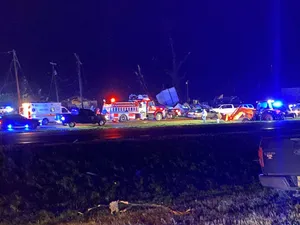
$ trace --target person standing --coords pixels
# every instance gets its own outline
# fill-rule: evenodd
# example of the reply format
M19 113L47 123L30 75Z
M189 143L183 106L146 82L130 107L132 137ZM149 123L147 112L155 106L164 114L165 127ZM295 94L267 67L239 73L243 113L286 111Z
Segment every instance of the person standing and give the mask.
M202 114L202 119L204 123L206 123L207 113L207 112L204 108Z
M217 116L217 123L220 123L220 119L223 117L221 115L218 111Z

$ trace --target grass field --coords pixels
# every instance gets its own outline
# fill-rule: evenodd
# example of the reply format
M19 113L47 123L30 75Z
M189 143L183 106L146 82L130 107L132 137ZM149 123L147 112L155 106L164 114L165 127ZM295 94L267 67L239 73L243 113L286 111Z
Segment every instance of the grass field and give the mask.
M136 128L143 128L156 127L175 126L182 126L201 125L208 125L217 124L217 120L208 120L204 123L202 120L184 119L169 119L171 120L153 121L148 121L150 120L142 121L130 121L122 123L113 123L111 122L107 123L105 127L102 128L131 128L129 127ZM82 124L80 127L88 128L91 126L82 126ZM225 122L224 121L220 121L220 123L225 124ZM94 126L95 127L92 127L96 129L100 127ZM235 123L233 122L226 122L229 123Z
M37 147L29 146L12 147L8 150L2 151L0 163L1 168L0 179L1 183L0 188L0 212L1 224L67 224L71 225L112 224L118 225L129 224L133 225L154 224L294 224L299 218L299 206L297 201L284 193L265 189L260 186L257 179L260 169L257 160L257 149L259 140L255 137L247 136L228 136L216 137L212 136L204 139L184 138L170 140L134 141L113 141L94 144L80 144ZM121 200L140 205L130 205L127 211L111 216L108 206L109 202ZM180 215L176 214L165 207L182 212L189 211ZM101 207L88 211L88 209L100 204ZM155 207L146 204L156 204L164 207ZM124 204L121 210L129 206Z
M153 120L139 121L140 120L132 121L128 121L123 123L119 123L107 122L106 126L101 126L89 124L79 124L75 126L77 127L71 128L58 124L50 124L39 128L35 131L32 132L52 132L65 130L69 131L88 130L108 129L115 128L150 128L172 126L177 126L175 127L181 126L210 125L217 124L216 120L207 120L205 124L202 120L197 120L182 118L179 119L174 119L158 121ZM20 129L22 130L3 131L6 132L28 132L28 130L26 130ZM225 124L225 122L224 121L220 121L221 124ZM234 122L226 122L227 123L229 124Z
M170 119L159 121L152 120L138 121L140 120L133 121L129 121L122 123L116 123L108 122L104 127L84 125L80 125L80 128L87 129L92 129L113 128L144 128L155 127L176 126L189 126L198 125L196 126L203 125L214 125L218 124L216 120L208 120L205 122L199 119L179 118L175 118L177 119ZM226 122L220 119L219 124L224 124L243 123L240 121L228 121ZM299 121L298 117L295 119L288 119L286 120L290 122L295 121ZM246 122L249 123L261 123L261 121L252 121L250 122Z
M208 125L212 126L218 124L216 120L207 120L205 123L201 120L197 119L179 118L174 119L169 119L160 121L150 120L142 121L138 120L134 121L129 121L122 123L107 122L107 124L101 127L97 125L87 124L86 125L82 124L77 124L75 128L69 128L68 126L64 126L57 124L48 124L50 125L40 127L37 132L48 132L63 131L61 130L68 131L93 130L119 128L145 128L166 127L170 127L175 126L173 127L190 126L208 126ZM220 120L219 124L223 124L242 123L239 121L227 121L227 122ZM6 132L28 132L28 130L15 130L13 131L3 131ZM291 122L295 121L299 121L299 119L287 119L287 121ZM260 121L255 122L247 122L250 123L263 123Z

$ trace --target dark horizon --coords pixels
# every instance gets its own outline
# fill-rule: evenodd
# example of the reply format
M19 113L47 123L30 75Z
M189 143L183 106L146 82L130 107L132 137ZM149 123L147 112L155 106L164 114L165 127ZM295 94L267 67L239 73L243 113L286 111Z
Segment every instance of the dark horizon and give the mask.
M142 93L134 71L138 63L141 67L150 91L156 95L163 87L171 87L171 81L165 70L171 68L172 53L169 44L169 35L173 38L178 59L182 59L189 51L191 54L180 72L186 75L190 83L190 96L202 100L209 100L220 94L241 96L241 98L248 99L255 93L255 98L275 93L275 88L300 86L299 69L300 46L297 42L300 33L297 29L300 18L298 13L300 4L292 0L283 2L279 0L253 1L246 3L238 1L226 2L222 1L189 3L181 1L176 3L168 0L162 2L120 1L91 1L87 3L77 1L70 3L55 1L48 2L34 1L30 3L6 3L2 8L0 25L2 34L0 38L0 53L16 49L24 74L35 92L40 87L44 93L48 93L51 79L51 66L48 62L53 61L58 64L57 69L60 79L59 86L62 99L78 93L76 62L73 52L78 53L83 63L84 96L98 99L114 95L126 100L130 93ZM0 75L3 82L10 66L11 56L0 54ZM51 98L55 99L54 88ZM182 89L185 85L183 80Z

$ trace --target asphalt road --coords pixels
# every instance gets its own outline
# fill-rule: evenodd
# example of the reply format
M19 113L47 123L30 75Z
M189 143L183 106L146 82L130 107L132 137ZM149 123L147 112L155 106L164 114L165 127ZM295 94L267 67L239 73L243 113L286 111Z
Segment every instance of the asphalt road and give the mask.
M64 130L52 132L51 131L47 132L34 131L26 132L4 132L0 134L0 145L26 144L47 144L68 143L90 141L103 141L120 139L138 139L163 138L177 138L189 136L199 137L207 136L220 135L253 134L263 136L293 135L295 136L300 135L300 121L281 121L279 122L244 123L234 124L211 124L195 126L162 127L142 128L114 128L106 129L84 130Z

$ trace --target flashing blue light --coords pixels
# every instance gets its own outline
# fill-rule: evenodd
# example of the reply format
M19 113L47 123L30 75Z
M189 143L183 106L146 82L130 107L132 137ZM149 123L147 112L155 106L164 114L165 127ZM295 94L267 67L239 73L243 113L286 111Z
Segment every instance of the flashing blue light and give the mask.
M13 112L14 109L10 106L6 106L6 108L5 108L7 113L9 113Z
M61 121L65 121L65 117L62 116L61 119Z
M12 129L12 125L10 123L7 127L8 129Z
M275 101L273 104L274 107L278 108L282 106L284 104L280 101Z
M29 128L29 125L27 124L26 123L25 128Z

